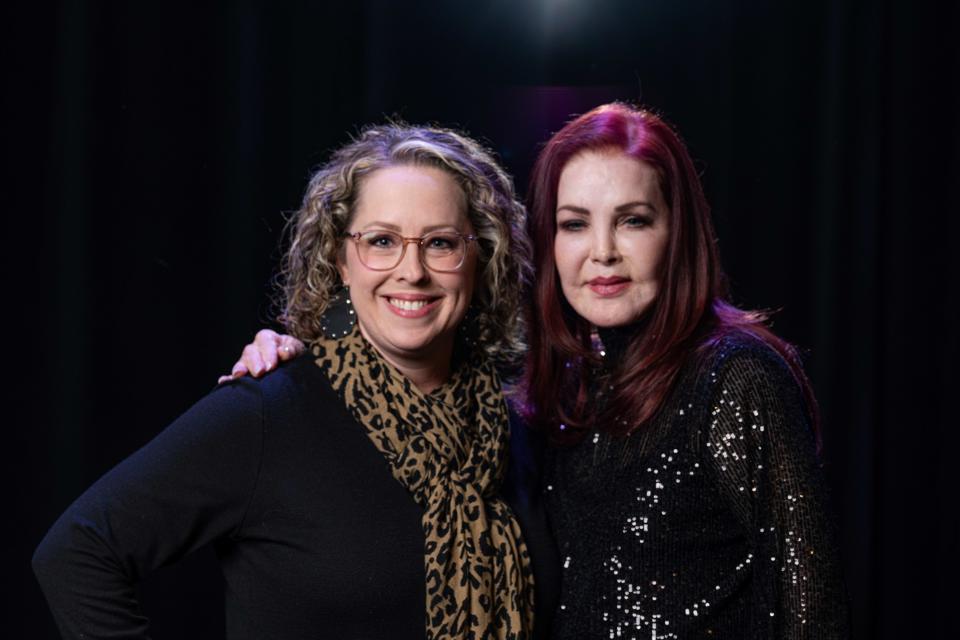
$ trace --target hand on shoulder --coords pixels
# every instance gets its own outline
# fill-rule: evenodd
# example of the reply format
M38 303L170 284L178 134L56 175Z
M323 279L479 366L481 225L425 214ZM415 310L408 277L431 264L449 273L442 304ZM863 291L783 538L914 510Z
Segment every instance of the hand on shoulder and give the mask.
M296 338L286 334L281 334L269 329L263 329L258 331L253 342L245 346L239 359L234 365L229 375L222 376L217 380L219 384L245 376L260 377L277 367L279 363L291 360L301 354L305 349L304 343Z

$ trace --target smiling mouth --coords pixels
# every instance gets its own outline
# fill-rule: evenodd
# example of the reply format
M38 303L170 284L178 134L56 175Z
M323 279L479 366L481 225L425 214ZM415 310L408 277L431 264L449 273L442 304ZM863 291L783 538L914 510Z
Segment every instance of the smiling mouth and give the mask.
M442 300L442 296L436 296L432 297L420 294L399 294L396 296L384 296L388 309L399 317L411 319L423 318L431 315L437 310Z
M421 309L431 302L427 299L417 299L413 300L394 298L387 298L389 304L399 309L407 311L415 311Z

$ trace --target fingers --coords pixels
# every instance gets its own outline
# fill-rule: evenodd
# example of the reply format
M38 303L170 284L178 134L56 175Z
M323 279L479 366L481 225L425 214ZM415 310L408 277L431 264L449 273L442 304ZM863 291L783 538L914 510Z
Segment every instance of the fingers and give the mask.
M234 364L230 374L221 376L218 379L217 384L222 384L249 374L249 372L246 365L245 365L242 360Z
M286 334L278 336L278 354L281 360L285 361L293 359L305 350L305 345L299 340Z
M264 366L263 372L269 371L275 368L279 362L278 349L281 343L281 336L275 332L269 329L262 329L255 335L254 345L258 351L261 360ZM261 373L251 369L252 373L257 377Z
M254 377L259 377L276 368L279 362L293 359L305 350L305 344L292 336L279 334L269 329L263 329L258 331L253 342L245 346L240 359L234 366L229 376L221 376L218 380L218 384L250 374Z
M267 358L263 356L261 348L255 343L249 344L244 347L240 361L234 367L232 374L236 375L239 367L245 368L248 373L254 377L259 377L269 370ZM273 353L273 363L275 366L276 360L276 354L274 348Z

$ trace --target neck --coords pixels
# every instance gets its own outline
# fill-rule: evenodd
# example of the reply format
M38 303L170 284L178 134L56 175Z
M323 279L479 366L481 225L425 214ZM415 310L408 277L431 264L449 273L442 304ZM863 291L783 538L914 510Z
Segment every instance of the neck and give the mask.
M426 395L441 386L450 378L450 362L448 357L444 367L439 367L434 364L418 362L400 362L385 354L381 354L385 359L405 376L419 389Z
M632 342L642 329L642 322L636 322L630 324L611 327L601 327L596 330L604 349L604 357L607 362L619 362Z
M441 386L449 379L452 367L453 345L452 337L449 341L436 341L440 343L432 345L430 349L423 353L417 353L415 357L406 357L401 354L391 353L378 349L374 343L369 339L362 324L360 324L360 331L364 337L382 357L406 377L419 389L426 395Z

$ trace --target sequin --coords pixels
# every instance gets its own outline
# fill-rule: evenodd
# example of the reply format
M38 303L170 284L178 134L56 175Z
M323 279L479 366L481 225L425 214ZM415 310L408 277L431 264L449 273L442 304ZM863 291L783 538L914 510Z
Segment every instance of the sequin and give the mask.
M684 374L677 393L648 431L617 439L597 430L578 446L551 451L547 467L549 479L547 501L563 559L562 604L553 628L557 639L589 638L792 637L786 630L812 625L827 637L843 637L846 618L830 528L822 510L822 489L801 407L791 377L765 348L734 342L722 346L702 368L690 367ZM768 618L773 626L747 633L749 620ZM774 610L764 608L771 591L780 594Z

